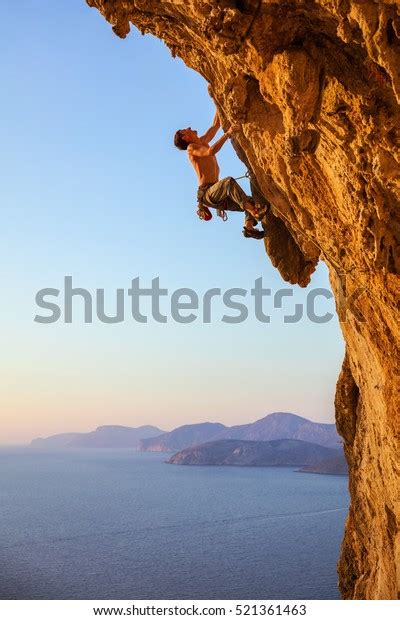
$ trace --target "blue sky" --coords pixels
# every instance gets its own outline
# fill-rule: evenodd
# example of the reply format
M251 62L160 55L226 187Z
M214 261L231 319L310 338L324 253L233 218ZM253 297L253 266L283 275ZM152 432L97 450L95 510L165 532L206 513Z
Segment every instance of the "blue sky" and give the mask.
M231 424L251 421L275 410L292 411L318 421L333 421L333 391L343 355L343 343L337 320L318 326L306 319L295 325L286 325L276 312L269 326L250 318L241 325L226 325L217 320L221 309L217 304L214 323L204 326L198 321L188 325L125 322L119 325L83 324L78 313L73 325L34 323L36 291L45 287L62 288L64 275L72 275L74 284L92 290L103 287L112 313L116 288L128 288L132 278L139 276L144 287L157 275L170 292L179 287L190 287L202 294L209 288L252 287L258 276L274 291L285 285L265 254L263 243L242 238L242 216L233 213L228 222L199 222L195 212L196 179L185 154L172 147L175 129L190 125L205 131L215 114L203 79L172 57L162 42L133 30L127 40L118 40L102 17L82 0L43 0L38 4L22 0L4 7L0 41L4 89L1 105L2 225L1 229L2 273L2 414L1 443L26 441L35 436L73 430L89 430L100 424L155 424L166 430L183 423L210 420ZM228 143L219 156L222 176L243 174L244 168ZM310 287L329 287L326 267L320 266ZM303 301L308 292L293 286L294 298L287 308ZM321 312L333 309L333 302L320 303Z

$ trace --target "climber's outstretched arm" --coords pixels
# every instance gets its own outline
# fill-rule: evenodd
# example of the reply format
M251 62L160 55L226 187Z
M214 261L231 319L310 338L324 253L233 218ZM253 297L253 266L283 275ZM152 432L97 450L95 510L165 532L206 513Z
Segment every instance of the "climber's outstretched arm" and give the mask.
M239 130L239 126L235 126L231 127L228 131L211 146L207 146L193 143L189 145L188 149L189 155L196 157L200 157L215 156L220 150L225 143L231 136L235 132Z
M213 122L212 126L208 129L204 135L200 137L201 140L206 142L209 143L215 136L217 132L221 125L220 122L218 112L216 112Z

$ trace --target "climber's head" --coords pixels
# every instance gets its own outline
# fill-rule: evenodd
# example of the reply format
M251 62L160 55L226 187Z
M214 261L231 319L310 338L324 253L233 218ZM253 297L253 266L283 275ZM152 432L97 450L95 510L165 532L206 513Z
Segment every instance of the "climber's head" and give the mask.
M188 145L194 142L197 142L198 138L198 134L196 130L192 130L190 126L187 128L178 130L175 134L174 143L177 148L181 150L187 150Z

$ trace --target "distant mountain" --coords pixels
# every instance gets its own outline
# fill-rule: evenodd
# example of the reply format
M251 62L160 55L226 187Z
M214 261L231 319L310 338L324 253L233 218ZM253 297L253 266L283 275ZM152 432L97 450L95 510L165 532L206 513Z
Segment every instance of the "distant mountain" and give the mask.
M141 441L140 449L144 451L177 451L206 442L222 439L233 439L255 441L266 441L278 439L296 439L328 447L339 448L342 443L334 424L325 424L313 422L297 415L291 413L277 412L269 415L253 423L228 427L221 424L204 423L183 426L155 438Z
M167 462L171 464L190 465L261 466L292 466L296 467L313 466L320 461L337 457L337 450L304 441L289 439L285 439L266 441L252 441L228 439L211 442L185 449L172 456Z
M42 449L102 448L126 448L139 449L139 444L141 439L157 436L162 432L159 428L147 425L136 428L121 426L103 426L99 427L94 431L86 433L67 433L54 435L46 438L42 438L34 439L30 445L35 448Z
M267 441L277 439L295 439L308 442L313 443L327 447L340 448L341 439L337 432L334 424L325 424L313 422L295 414L282 412L275 412L253 423L235 426L228 428L219 435L218 439L238 439L254 441Z
M300 471L306 473L324 474L337 475L348 475L348 468L346 460L343 452L341 452L336 456L332 458L325 459L313 465L304 466Z
M200 444L215 439L221 432L227 428L222 423L203 423L186 425L179 427L170 432L166 433L154 438L146 439L142 439L140 443L140 448L142 451L165 452L175 452L191 446Z
M46 438L34 439L31 443L31 447L59 449L76 448L130 448L145 451L168 452L177 452L187 448L218 440L266 441L288 439L299 440L331 448L340 448L341 441L334 424L326 424L316 423L294 414L277 412L269 415L253 423L228 427L222 424L208 422L181 426L170 432L164 432L155 426L144 426L137 428L121 426L102 426L89 433L68 433L54 435Z

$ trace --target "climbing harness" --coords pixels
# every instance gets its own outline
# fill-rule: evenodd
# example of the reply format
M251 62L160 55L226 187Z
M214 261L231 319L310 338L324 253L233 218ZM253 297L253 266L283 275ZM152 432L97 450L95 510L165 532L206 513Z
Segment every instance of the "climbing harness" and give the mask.
M200 219L206 221L210 221L213 217L211 212L209 208L202 203L198 203L198 207L197 214ZM221 208L216 208L217 216L220 217L223 221L227 221L228 217L226 212L226 208L224 208L226 203L220 203L224 206Z
M200 220L208 221L212 219L212 215L211 212L208 207L207 207L199 202L198 207L197 214Z
M223 208L221 209L217 209L217 216L222 218L222 221L227 221L228 217L228 216L225 209Z
M212 214L209 208L203 204L199 200L197 214L199 218L204 221L210 221L212 218ZM226 212L227 208L227 201L223 201L220 207L216 207L217 216L221 218L224 222L228 220L228 216ZM245 178L250 179L250 172L247 170L245 174L239 177L236 177L235 180L239 180Z

